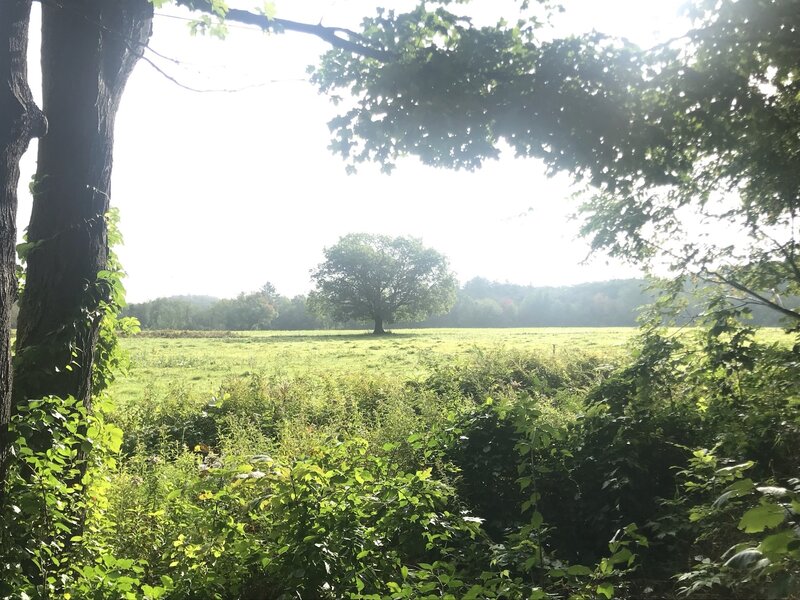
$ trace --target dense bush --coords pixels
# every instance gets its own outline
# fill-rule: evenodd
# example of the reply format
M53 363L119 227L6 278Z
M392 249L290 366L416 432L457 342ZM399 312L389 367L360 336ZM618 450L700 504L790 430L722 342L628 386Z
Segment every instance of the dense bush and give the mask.
M33 404L15 420L17 462L0 532L3 541L1 598L189 598L622 598L694 596L705 598L797 597L800 584L800 439L798 349L756 344L751 331L724 315L705 328L679 337L646 327L624 364L615 365L584 355L539 356L511 351L475 352L469 360L431 362L428 376L410 382L383 376L301 377L255 374L230 377L212 397L201 397L178 385L163 395L150 393L131 405L100 406L86 430L87 411L70 400L47 399ZM53 434L48 447L37 447L31 419L47 423Z

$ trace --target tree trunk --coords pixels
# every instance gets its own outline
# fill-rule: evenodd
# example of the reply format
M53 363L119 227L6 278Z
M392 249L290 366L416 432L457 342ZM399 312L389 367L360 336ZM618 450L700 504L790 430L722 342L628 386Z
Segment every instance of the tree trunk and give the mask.
M49 395L79 397L90 409L93 361L101 315L98 309L107 292L98 282L97 273L106 267L108 253L105 215L109 208L114 122L124 87L152 32L153 5L146 0L66 0L60 3L42 3L42 62L44 111L49 117L50 131L39 145L38 164L33 193L34 200L28 235L31 244L24 292L21 299L18 328L14 399L16 403Z
M3 0L0 4L0 168L0 501L2 501L7 463L8 431L12 402L12 361L10 319L12 306L17 296L16 261L16 246L17 190L20 174L19 162L31 139L44 134L47 124L42 113L35 104L27 80L27 47L31 0Z
M375 323L373 333L373 335L385 335L385 331L383 327L383 321L382 317L375 317Z

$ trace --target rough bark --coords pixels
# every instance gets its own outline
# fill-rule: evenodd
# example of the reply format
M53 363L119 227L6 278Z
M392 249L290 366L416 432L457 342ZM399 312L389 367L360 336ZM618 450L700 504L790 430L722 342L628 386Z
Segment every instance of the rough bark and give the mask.
M114 121L125 85L151 33L153 9L148 0L66 0L61 3L42 3L42 40L43 107L50 124L48 135L40 142L32 212L28 235L30 244L25 291L21 299L15 365L15 403L48 395L75 396L90 406L93 361L100 316L97 309L104 292L96 283L97 273L106 267L108 253L105 215L109 207Z
M375 335L383 335L386 333L383 327L383 319L380 317L375 317L375 323L373 333Z
M31 0L3 0L0 4L0 501L3 496L8 442L7 431L11 414L12 398L12 358L10 321L11 309L17 294L16 265L16 244L17 190L20 174L19 162L31 139L45 133L46 121L42 113L35 104L27 80L27 58L28 34Z

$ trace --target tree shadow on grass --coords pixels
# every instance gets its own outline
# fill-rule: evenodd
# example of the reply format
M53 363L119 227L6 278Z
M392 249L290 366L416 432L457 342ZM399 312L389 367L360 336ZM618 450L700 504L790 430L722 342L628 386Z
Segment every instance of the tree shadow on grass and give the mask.
M146 338L177 339L217 339L225 342L242 343L272 343L304 341L369 341L403 339L409 339L424 336L424 334L401 331L394 332L390 331L378 335L366 330L362 333L332 333L316 331L305 333L301 330L292 333L260 331L225 331L203 330L147 330L137 333L135 337ZM266 333L269 335L257 335Z
M411 339L420 337L424 334L415 333L397 332L389 332L380 335L376 335L370 332L362 333L344 333L340 334L332 333L312 333L304 334L300 333L285 335L251 336L244 335L228 338L232 341L242 341L247 340L248 343L271 343L294 342L333 342L352 341L373 342L383 340L390 340Z

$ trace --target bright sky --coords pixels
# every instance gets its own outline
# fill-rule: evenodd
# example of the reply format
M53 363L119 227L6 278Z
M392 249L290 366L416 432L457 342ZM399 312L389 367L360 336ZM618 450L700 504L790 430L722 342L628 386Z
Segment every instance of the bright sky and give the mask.
M151 47L166 56L181 60L180 65L149 56L182 83L199 89L246 89L234 92L192 92L179 87L141 61L129 82L117 121L111 203L120 208L125 245L119 252L127 273L128 300L133 302L177 294L207 294L222 297L256 289L269 280L286 296L310 290L309 271L321 261L323 248L351 231L416 236L446 255L462 282L476 276L522 284L563 285L638 275L638 271L597 255L586 266L581 264L588 252L587 242L576 240L579 223L569 218L575 210L567 177L545 178L540 163L505 156L476 173L452 172L425 167L410 159L401 162L391 176L379 174L377 166L364 165L354 177L345 174L343 162L326 150L330 137L326 124L336 109L306 81L305 67L314 62L325 45L299 33L267 36L253 29L234 27L225 41L189 36L185 20L157 15ZM579 32L594 28L648 45L673 36L686 27L676 18L680 0L570 0L558 24L559 30ZM309 0L302 2L278 2L278 16L333 25L356 25L359 15L369 14L377 4L360 0ZM25 189L35 166L34 145L25 159L21 188ZM501 16L498 0L476 0L482 14ZM20 198L20 231L27 225L31 202L25 192ZM30 45L37 47L38 32L33 31ZM32 64L32 86L37 86L35 68ZM160 9L158 15L184 14Z

